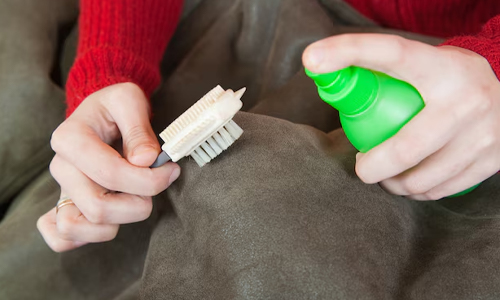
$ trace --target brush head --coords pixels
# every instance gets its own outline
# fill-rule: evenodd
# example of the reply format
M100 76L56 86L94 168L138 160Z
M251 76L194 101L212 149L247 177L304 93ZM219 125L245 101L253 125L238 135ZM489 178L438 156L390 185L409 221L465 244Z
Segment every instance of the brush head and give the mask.
M209 92L192 106L163 131L160 136L165 143L161 149L175 162L186 156L192 156L197 163L201 167L220 154L230 146L242 135L243 131L232 119L237 112L241 109L242 103L240 99L245 92L245 88L235 92L231 90L225 90L221 87L217 86Z

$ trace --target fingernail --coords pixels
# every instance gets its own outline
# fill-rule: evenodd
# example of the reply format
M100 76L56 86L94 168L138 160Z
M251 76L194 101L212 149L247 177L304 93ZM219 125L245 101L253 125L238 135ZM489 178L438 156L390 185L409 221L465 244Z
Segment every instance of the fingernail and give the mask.
M138 156L144 153L152 151L156 151L153 147L146 145L142 145L135 148L132 153L132 156Z
M176 168L171 174L170 178L169 179L169 184L171 184L176 180L177 180L180 174L180 168Z
M309 50L308 55L308 59L311 65L313 66L317 66L321 64L325 56L325 49L320 47L313 47Z

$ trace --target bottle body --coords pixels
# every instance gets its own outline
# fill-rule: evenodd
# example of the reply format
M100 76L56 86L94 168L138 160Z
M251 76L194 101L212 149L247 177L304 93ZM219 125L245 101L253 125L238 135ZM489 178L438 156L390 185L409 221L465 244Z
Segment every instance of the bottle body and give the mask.
M340 111L340 118L343 130L353 146L361 152L366 152L393 136L408 122L423 109L425 105L418 91L410 85L402 81L397 80L382 73L373 72L377 78L378 86L377 90L372 96L374 99L370 106L361 112L353 115L345 114Z

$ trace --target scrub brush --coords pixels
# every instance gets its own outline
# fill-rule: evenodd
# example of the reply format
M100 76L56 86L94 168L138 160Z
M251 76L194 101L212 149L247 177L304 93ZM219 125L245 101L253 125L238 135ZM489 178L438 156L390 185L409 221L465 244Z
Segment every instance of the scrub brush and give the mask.
M230 146L242 135L243 131L232 119L237 112L241 109L242 105L241 99L246 89L243 88L234 93L231 89L225 90L220 86L216 86L180 116L163 131L159 134L164 143L162 147L162 151L154 163L151 167L158 167L169 161L176 162L182 158L187 156L191 156L201 168L202 167L220 154Z

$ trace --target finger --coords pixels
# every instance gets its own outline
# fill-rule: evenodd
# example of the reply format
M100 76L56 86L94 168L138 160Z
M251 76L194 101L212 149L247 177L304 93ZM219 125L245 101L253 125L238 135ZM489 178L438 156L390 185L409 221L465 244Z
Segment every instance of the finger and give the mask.
M60 237L57 227L56 220L56 209L54 208L39 218L37 222L37 227L43 238L47 244L53 251L58 252L62 252L74 249L86 244L87 243L82 242L66 240Z
M180 171L179 166L174 163L169 163L157 168L152 169L148 167L138 167L131 164L111 147L103 142L92 129L76 122L67 121L65 126L61 126L54 132L51 144L55 152L101 186L113 191L118 191L131 194L151 196L159 193L164 190L177 178Z
M120 105L115 105L111 102L105 104L114 106L108 108L112 113L113 118L121 133L123 140L123 147L125 156L128 161L136 166L147 167L153 163L160 152L160 146L150 123L150 107L147 98L140 89L135 88L133 89L122 89L124 95L116 94L112 96L119 99Z
M94 224L88 221L80 211L76 205L67 205L60 208L56 215L56 224L59 237L65 240L72 241L87 242L92 243L109 241L115 238L118 232L119 225L115 224Z
M386 190L393 194L400 195L416 195L423 194L457 175L473 163L475 156L480 150L479 146L469 141L468 135L459 135L458 138L449 143L414 167L394 177L382 181L381 184Z
M69 196L88 221L95 224L123 224L141 221L149 217L152 210L152 202L151 197L139 196L131 194L121 193L109 193L106 189L92 181L84 174L72 165L58 155L56 155L52 161L50 167L52 175L62 188Z
M488 178L498 172L489 161L484 161L480 163L474 163L469 166L462 172L438 186L421 195L417 195L412 199L421 200L436 200L462 192L478 184L484 180L484 178Z
M367 152L367 153L357 156L356 171L361 180L367 183L374 183L382 181L395 176L417 165L423 160L443 147L447 144L460 128L457 124L456 119L456 114L453 113L453 108L444 107L443 104L435 104L426 106L423 110L412 119L391 138Z
M323 73L332 72L353 65L375 70L380 71L392 76L417 85L425 79L430 77L429 70L435 68L440 63L438 58L436 58L436 51L435 47L419 42L406 39L395 35L379 34L345 34L327 38L312 44L305 49L303 56L303 62L306 68L316 73Z

